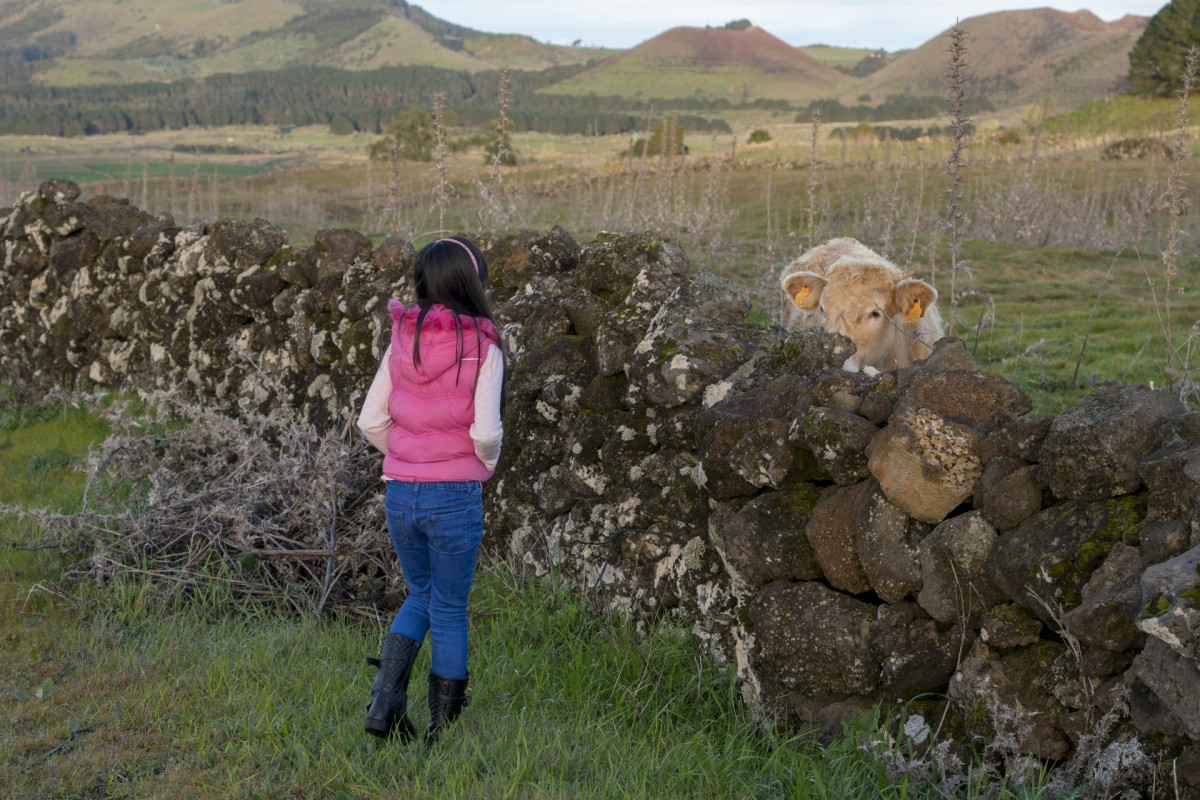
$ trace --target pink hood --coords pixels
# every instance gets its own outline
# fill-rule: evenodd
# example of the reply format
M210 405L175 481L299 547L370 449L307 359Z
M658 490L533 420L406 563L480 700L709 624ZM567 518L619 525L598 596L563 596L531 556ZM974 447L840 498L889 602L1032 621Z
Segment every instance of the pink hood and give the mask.
M433 305L423 319L420 347L421 363L419 367L412 362L412 345L416 332L416 325L420 312L419 306L406 306L394 299L390 299L388 305L389 313L393 320L393 367L399 366L405 379L415 383L427 383L441 376L449 369L459 373L459 353L464 358L478 358L476 349L486 355L488 342L499 344L499 335L495 326L489 319L458 315L461 339L456 335L455 315L440 304ZM407 356L401 359L395 359L400 354Z

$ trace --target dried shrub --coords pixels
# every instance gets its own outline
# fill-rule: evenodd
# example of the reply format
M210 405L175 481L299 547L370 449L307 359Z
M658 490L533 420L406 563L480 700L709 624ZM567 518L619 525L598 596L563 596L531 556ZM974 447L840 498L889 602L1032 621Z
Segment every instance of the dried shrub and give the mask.
M1152 157L1171 158L1173 151L1171 146L1162 140L1150 137L1133 137L1119 140L1106 146L1101 150L1100 157L1103 160L1143 159Z
M383 519L378 455L349 439L347 430L315 431L285 402L281 388L265 378L279 402L269 416L245 409L236 417L188 399L177 391L147 397L152 413L135 413L129 401L107 402L99 395L62 394L64 400L87 407L105 419L112 432L104 442L92 449L83 467L88 477L82 510L75 515L7 508L1 510L35 519L49 539L64 549L84 554L72 574L103 585L125 576L144 576L168 598L216 582L226 585L234 595L291 607L298 613L319 613L333 606L373 616L377 603L391 608L405 593Z

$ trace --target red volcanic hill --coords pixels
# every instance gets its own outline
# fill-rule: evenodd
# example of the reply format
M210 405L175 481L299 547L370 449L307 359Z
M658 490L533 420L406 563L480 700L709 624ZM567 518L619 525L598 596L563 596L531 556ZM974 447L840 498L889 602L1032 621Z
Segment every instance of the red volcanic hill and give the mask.
M726 97L734 101L751 100L760 97L803 100L830 94L849 83L846 76L760 28L752 26L743 30L679 27L671 29L631 49L611 57L584 72L545 90L555 94L639 95L649 98L704 97Z
M611 64L629 60L655 63L667 67L679 66L705 68L718 68L733 64L816 74L828 72L828 68L815 59L760 28L752 26L740 31L721 29L679 27L671 29L629 50L611 57L604 64Z

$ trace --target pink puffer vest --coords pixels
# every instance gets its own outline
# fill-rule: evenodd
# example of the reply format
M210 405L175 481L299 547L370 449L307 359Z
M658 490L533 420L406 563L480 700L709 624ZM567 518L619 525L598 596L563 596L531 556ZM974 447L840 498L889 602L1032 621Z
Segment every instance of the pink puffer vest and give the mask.
M469 430L474 421L474 391L481 360L488 353L488 343L499 343L498 331L489 320L460 315L461 337L456 336L454 315L440 304L432 306L423 321L420 340L421 366L413 363L413 342L420 309L391 300L388 308L394 321L389 366L393 386L389 401L389 411L394 424L388 435L388 449L382 469L386 478L422 482L443 481L487 480L493 473L476 456Z

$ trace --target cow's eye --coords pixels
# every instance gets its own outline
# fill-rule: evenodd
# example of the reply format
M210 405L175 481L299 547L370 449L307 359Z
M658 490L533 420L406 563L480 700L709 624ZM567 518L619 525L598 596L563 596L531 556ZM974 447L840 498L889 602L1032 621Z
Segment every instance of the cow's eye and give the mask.
M882 312L877 309L870 311L870 316L873 318L878 318L882 316Z

